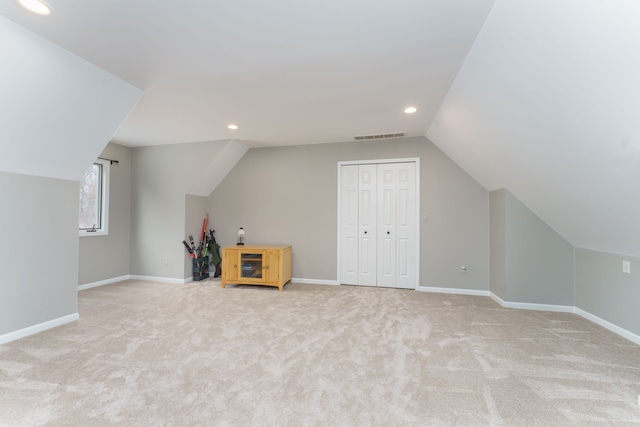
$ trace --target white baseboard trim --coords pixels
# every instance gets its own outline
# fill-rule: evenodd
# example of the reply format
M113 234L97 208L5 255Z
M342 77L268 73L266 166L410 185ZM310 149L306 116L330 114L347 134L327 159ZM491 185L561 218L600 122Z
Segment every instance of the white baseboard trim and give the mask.
M456 294L480 296L488 296L501 306L507 308L541 311L571 313L576 314L592 322L597 324L614 333L640 346L640 336L583 310L573 306L568 306L544 304L511 302L505 301L490 291L474 290L434 287L420 286L415 290L425 292Z
M477 290L464 289L456 288L432 287L428 286L420 286L415 290L425 292L437 293L452 294L469 295L476 296L489 296L489 291Z
M635 334L605 320L583 310L579 308L575 307L575 313L580 316L605 328L606 329L619 335L640 346L640 336Z
M531 303L509 302L503 300L492 292L489 292L489 296L501 306L507 308L541 311L560 312L571 313L575 313L575 307L571 306L566 306L545 304Z
M311 279L297 278L293 278L292 277L291 282L295 283L306 284L332 285L339 285L338 281L336 280L331 280Z
M148 276L134 275L130 275L128 279L135 280L152 281L164 283L182 284L186 283L189 278L183 279L179 279L159 277Z
M105 285L122 281L130 279L131 275L125 275L119 277L103 280L86 284L77 286L79 291Z
M183 284L193 281L192 277L181 279L168 278L148 276L134 275L126 275L118 277L104 280L90 283L78 286L78 291L92 288L122 281L129 280L134 280L153 281L165 283Z
M0 345L26 337L50 329L75 321L79 319L79 314L75 313L35 325L22 329L2 335L0 335Z

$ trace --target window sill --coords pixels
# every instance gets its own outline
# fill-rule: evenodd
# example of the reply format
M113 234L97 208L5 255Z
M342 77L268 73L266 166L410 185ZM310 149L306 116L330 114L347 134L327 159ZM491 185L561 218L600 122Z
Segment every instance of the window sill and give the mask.
M100 236L104 236L108 235L108 231L104 230L97 230L94 232L88 232L83 230L79 232L79 237L87 237Z

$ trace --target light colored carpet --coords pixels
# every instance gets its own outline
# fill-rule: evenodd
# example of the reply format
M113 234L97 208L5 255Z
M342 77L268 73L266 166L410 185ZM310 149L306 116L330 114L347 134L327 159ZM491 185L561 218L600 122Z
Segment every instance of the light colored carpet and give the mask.
M575 315L503 309L488 298L425 293L392 289L288 284L283 293L274 288L230 286L223 290L213 279L184 285L129 281L79 292L80 321L0 346L0 426L43 425L78 426L120 425L143 426L450 426L565 426L640 425L640 347Z

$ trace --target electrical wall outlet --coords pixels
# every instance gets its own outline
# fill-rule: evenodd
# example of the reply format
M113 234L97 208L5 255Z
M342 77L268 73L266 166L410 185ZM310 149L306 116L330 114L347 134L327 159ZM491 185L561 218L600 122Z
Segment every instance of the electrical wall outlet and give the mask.
M465 265L461 265L460 268L460 273L462 274L466 274L467 272L467 267Z
M168 259L166 256L164 259L164 264L167 265L168 265Z
M630 261L623 260L622 263L622 269L623 273L629 274L631 273L630 268Z

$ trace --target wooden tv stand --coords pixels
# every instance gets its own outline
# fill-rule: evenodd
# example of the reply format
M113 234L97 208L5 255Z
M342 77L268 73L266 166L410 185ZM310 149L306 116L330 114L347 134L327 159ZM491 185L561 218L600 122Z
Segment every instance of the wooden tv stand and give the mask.
M285 284L292 279L292 247L284 245L237 245L223 248L222 259L222 274L221 285L223 289L228 284L250 284L277 287L281 292Z

